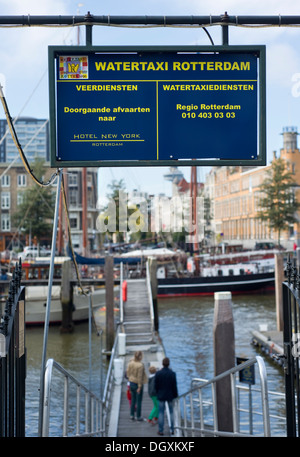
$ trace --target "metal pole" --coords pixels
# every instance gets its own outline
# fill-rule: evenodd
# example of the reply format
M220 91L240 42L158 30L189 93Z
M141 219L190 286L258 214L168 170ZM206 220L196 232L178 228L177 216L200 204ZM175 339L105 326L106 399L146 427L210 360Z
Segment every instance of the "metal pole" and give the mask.
M229 30L228 23L229 17L227 14L227 12L225 12L225 13L222 17L221 21L227 23L223 25L222 26L222 44L224 45L228 45L229 43Z
M248 384L249 388L249 418L250 434L253 435L253 417L252 400L252 394L251 385L250 383Z
M122 312L124 311L123 308L124 304L123 303L123 267L123 262L121 262L120 265L120 287L119 291L120 303L120 323L123 324L124 313Z
M59 26L70 25L75 26L84 25L88 22L92 25L102 26L121 25L155 25L162 26L189 25L197 27L213 25L219 25L224 19L224 14L220 15L213 15L199 16L195 15L177 16L152 16L144 15L138 16L92 15L89 13L86 15L30 15L20 15L10 16L0 15L0 25L21 25L29 27L44 25L55 25ZM296 25L300 24L300 15L272 15L268 16L264 15L226 15L226 22L228 26L249 25L272 25L277 26Z
M58 178L55 208L53 227L52 242L50 263L48 285L47 305L46 308L44 328L44 336L43 345L42 360L40 376L40 391L39 414L39 428L38 430L39 436L42 436L43 420L43 407L44 385L44 377L46 362L47 345L48 341L48 336L50 313L51 300L52 290L52 286L54 271L54 262L56 247L56 240L58 223L59 207L60 194L61 190L62 174L62 168L58 172Z
M91 336L92 330L91 326L92 322L92 306L91 289L89 292L89 389L91 392L92 378L92 355Z
M86 46L92 46L92 25L88 24L90 25L86 25ZM93 20L93 15L91 15L89 11L85 17L85 21L91 23Z
M285 373L285 389L286 401L287 437L296 437L296 419L295 404L294 381L294 363L291 346L292 342L292 334L291 313L290 292L288 284L284 282L282 285L283 289L283 318L284 324L283 335L283 339L285 362L284 375Z

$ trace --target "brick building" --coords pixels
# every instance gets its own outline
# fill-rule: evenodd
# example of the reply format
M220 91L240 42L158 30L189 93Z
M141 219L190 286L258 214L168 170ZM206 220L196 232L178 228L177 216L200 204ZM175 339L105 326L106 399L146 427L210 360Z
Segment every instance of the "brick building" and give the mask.
M32 185L33 181L25 169L19 157L19 153L16 148L9 132L7 134L7 120L0 120L0 248L0 252L14 247L18 248L29 242L22 233L22 227L14 227L12 216L16 211L22 197L22 193L28 186ZM98 249L98 238L96 234L97 204L98 189L97 178L97 168L88 168L86 172L86 211L83 211L83 188L82 169L75 169L64 169L64 174L67 192L67 198L73 245L77 251L82 252L83 227L86 227L87 237L87 252ZM19 118L15 124L15 129L20 143L29 162L31 162L37 157L44 159L47 170L44 181L53 174L54 170L49 167L49 134L48 130L49 124L47 120L31 118ZM66 243L65 219L62 215L63 237L63 242ZM46 245L52 244L50 239L41 241ZM52 189L54 193L57 185L53 183ZM84 214L86 218L86 224L83 223Z
M215 236L215 243L225 242L229 244L241 244L246 248L254 248L256 242L277 242L276 233L270 230L267 223L257 219L257 213L261 196L260 186L266 177L266 172L270 169L271 165L263 167L216 167L211 170L206 180L205 188L213 203L213 221ZM298 188L300 184L300 152L297 145L297 129L293 127L283 129L283 146L280 150L280 155L287 163L287 168L293 172L296 185L295 189L296 197L300 200L300 194ZM281 243L286 247L291 248L295 241L299 246L299 223L289 226L289 230L282 235Z

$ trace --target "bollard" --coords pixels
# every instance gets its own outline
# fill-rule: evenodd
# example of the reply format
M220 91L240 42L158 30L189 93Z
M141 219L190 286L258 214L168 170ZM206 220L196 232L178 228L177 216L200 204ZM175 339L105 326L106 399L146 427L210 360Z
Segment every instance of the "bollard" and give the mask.
M123 355L122 356L126 355L126 334L124 333L119 333L118 341L119 355L119 356Z
M231 303L231 292L218 292L213 295L215 300L213 337L214 339L214 368L216 376L230 369L235 366L235 350L234 327ZM233 432L232 398L231 393L230 376L228 376L217 382L216 387L217 414L218 424L218 430L221 431Z
M62 308L62 323L60 329L61 333L68 333L72 332L74 328L73 319L74 304L73 303L73 288L70 281L71 277L71 259L63 261L62 268L62 273L61 292L60 296Z
M120 359L114 359L113 363L114 373L114 381L116 385L120 385L122 384L123 376L123 361Z

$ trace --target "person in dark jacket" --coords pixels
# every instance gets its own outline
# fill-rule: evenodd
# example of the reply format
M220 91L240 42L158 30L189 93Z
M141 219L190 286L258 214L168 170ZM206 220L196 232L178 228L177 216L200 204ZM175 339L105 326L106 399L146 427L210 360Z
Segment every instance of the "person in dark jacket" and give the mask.
M158 421L159 429L158 434L163 436L164 424L164 420L165 402L168 402L169 409L170 413L171 427L171 434L174 434L173 407L173 400L178 396L176 376L176 373L169 368L170 361L167 357L162 360L163 368L155 373L155 388L157 396L159 403L159 414Z

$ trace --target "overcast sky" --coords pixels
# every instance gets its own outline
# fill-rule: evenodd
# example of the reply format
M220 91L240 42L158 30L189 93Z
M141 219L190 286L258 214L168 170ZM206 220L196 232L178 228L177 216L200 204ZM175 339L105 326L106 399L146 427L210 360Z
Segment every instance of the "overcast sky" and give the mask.
M49 118L47 45L75 45L78 39L77 29L71 28L36 27L0 28L0 72L3 76L1 80L5 82L5 95L12 116L20 115L41 118ZM88 11L95 15L216 15L220 15L227 11L229 15L299 15L299 3L294 0L270 0L245 2L240 0L183 0L101 0L87 0L80 3L72 0L0 0L1 15L69 15L84 14ZM288 126L296 126L300 132L300 88L296 85L300 78L300 27L268 27L264 28L244 27L229 27L229 44L238 45L265 44L267 55L267 153L270 160L273 150L279 151L282 146L282 128ZM143 28L93 27L93 45L210 45L208 37L201 28ZM107 192L107 184L114 179L124 179L128 191L134 188L151 193L163 192L171 195L171 184L162 178L169 169L164 167L149 168L103 169L99 172L100 194L104 196ZM221 26L207 27L216 45L221 44ZM187 180L190 180L190 168L181 168ZM81 45L85 43L85 33L83 29L79 32ZM198 170L199 180L203 177L207 169ZM4 118L4 113L1 105L0 118ZM234 142L234 137L227 140Z

